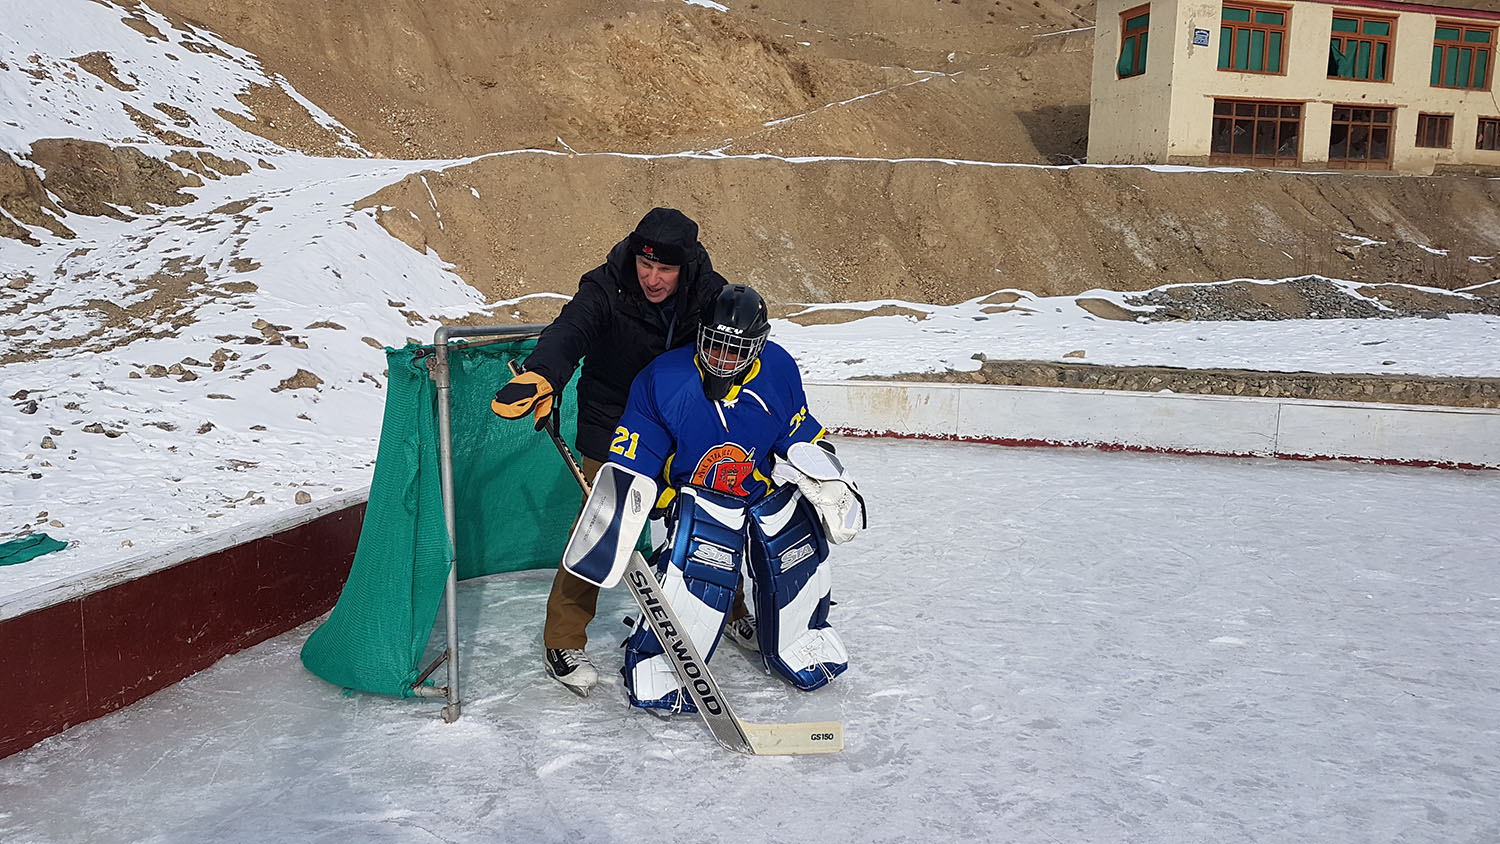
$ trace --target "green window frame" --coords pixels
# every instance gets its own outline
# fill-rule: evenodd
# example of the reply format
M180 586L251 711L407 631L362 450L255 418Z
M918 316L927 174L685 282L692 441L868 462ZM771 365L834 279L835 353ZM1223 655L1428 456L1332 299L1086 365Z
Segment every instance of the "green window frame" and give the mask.
M1393 49L1395 19L1335 10L1331 26L1328 77L1382 82L1389 81L1389 64Z
M1473 26L1468 24L1439 21L1435 29L1430 80L1431 86L1436 87L1478 90L1487 90L1489 86L1496 31L1494 27Z
M1289 7L1239 3L1224 3L1222 13L1218 66L1219 70L1285 75L1285 52L1290 12Z
M1117 65L1117 75L1121 79L1144 74L1146 70L1147 50L1149 31L1149 3L1129 10L1121 14L1121 50Z

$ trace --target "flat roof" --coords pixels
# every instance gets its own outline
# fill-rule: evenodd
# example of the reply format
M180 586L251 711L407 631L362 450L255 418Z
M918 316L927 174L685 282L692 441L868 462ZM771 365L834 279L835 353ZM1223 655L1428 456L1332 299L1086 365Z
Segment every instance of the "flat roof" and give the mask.
M1305 0L1311 2L1346 7L1370 8L1399 13L1412 13L1469 18L1478 18L1486 20L1500 20L1500 0L1452 0L1443 4L1398 2L1395 0Z

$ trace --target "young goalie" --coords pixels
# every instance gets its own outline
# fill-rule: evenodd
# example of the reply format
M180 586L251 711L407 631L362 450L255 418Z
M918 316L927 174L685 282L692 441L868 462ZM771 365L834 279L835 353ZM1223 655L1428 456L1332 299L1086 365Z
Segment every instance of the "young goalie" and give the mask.
M607 587L616 583L654 503L667 511L668 540L653 559L663 597L671 604L699 653L709 659L725 628L742 571L747 577L755 618L736 620L737 642L759 651L767 668L802 690L817 689L847 669L848 652L828 621L830 582L827 544L848 541L864 526L864 502L808 409L796 363L783 348L767 341L770 328L763 299L748 286L726 286L702 313L695 345L663 353L636 377L610 447L610 458L600 472L564 554L563 566L577 577ZM642 620L626 643L625 682L631 705L654 710L694 711L655 635Z

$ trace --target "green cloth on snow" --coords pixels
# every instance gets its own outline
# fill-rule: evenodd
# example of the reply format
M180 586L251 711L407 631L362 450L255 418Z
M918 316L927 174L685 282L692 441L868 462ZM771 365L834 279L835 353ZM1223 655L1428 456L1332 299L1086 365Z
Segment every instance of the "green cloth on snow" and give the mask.
M27 562L35 558L67 547L67 543L55 539L44 533L33 533L25 537L0 544L0 566L13 565Z

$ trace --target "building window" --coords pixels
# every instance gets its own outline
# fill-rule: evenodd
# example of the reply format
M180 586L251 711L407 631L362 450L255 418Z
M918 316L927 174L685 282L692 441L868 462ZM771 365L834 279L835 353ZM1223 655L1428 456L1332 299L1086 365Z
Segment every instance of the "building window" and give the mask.
M1486 89L1489 85L1489 71L1495 28L1480 27L1440 22L1435 31L1430 82L1432 86L1465 89Z
M1334 106L1332 114L1332 124L1330 134L1328 167L1338 169L1390 169L1390 138L1394 108L1366 108L1350 106Z
M1221 33L1218 69L1279 74L1283 73L1284 44L1286 39L1288 10L1283 7L1225 3L1222 10Z
M1391 19L1337 11L1333 14L1327 77L1334 78L1386 81L1389 56L1392 49L1392 35L1395 22Z
M1218 163L1234 163L1267 166L1293 166L1299 162L1300 141L1301 104L1243 100L1215 99L1211 145L1211 161Z
M1418 114L1416 141L1416 147L1443 148L1451 148L1453 115L1431 114Z
M1145 5L1130 10L1122 14L1122 45L1117 67L1119 79L1144 74L1146 68L1149 19L1149 5Z
M1500 150L1500 118L1478 118L1478 131L1476 141L1476 149L1487 150Z

